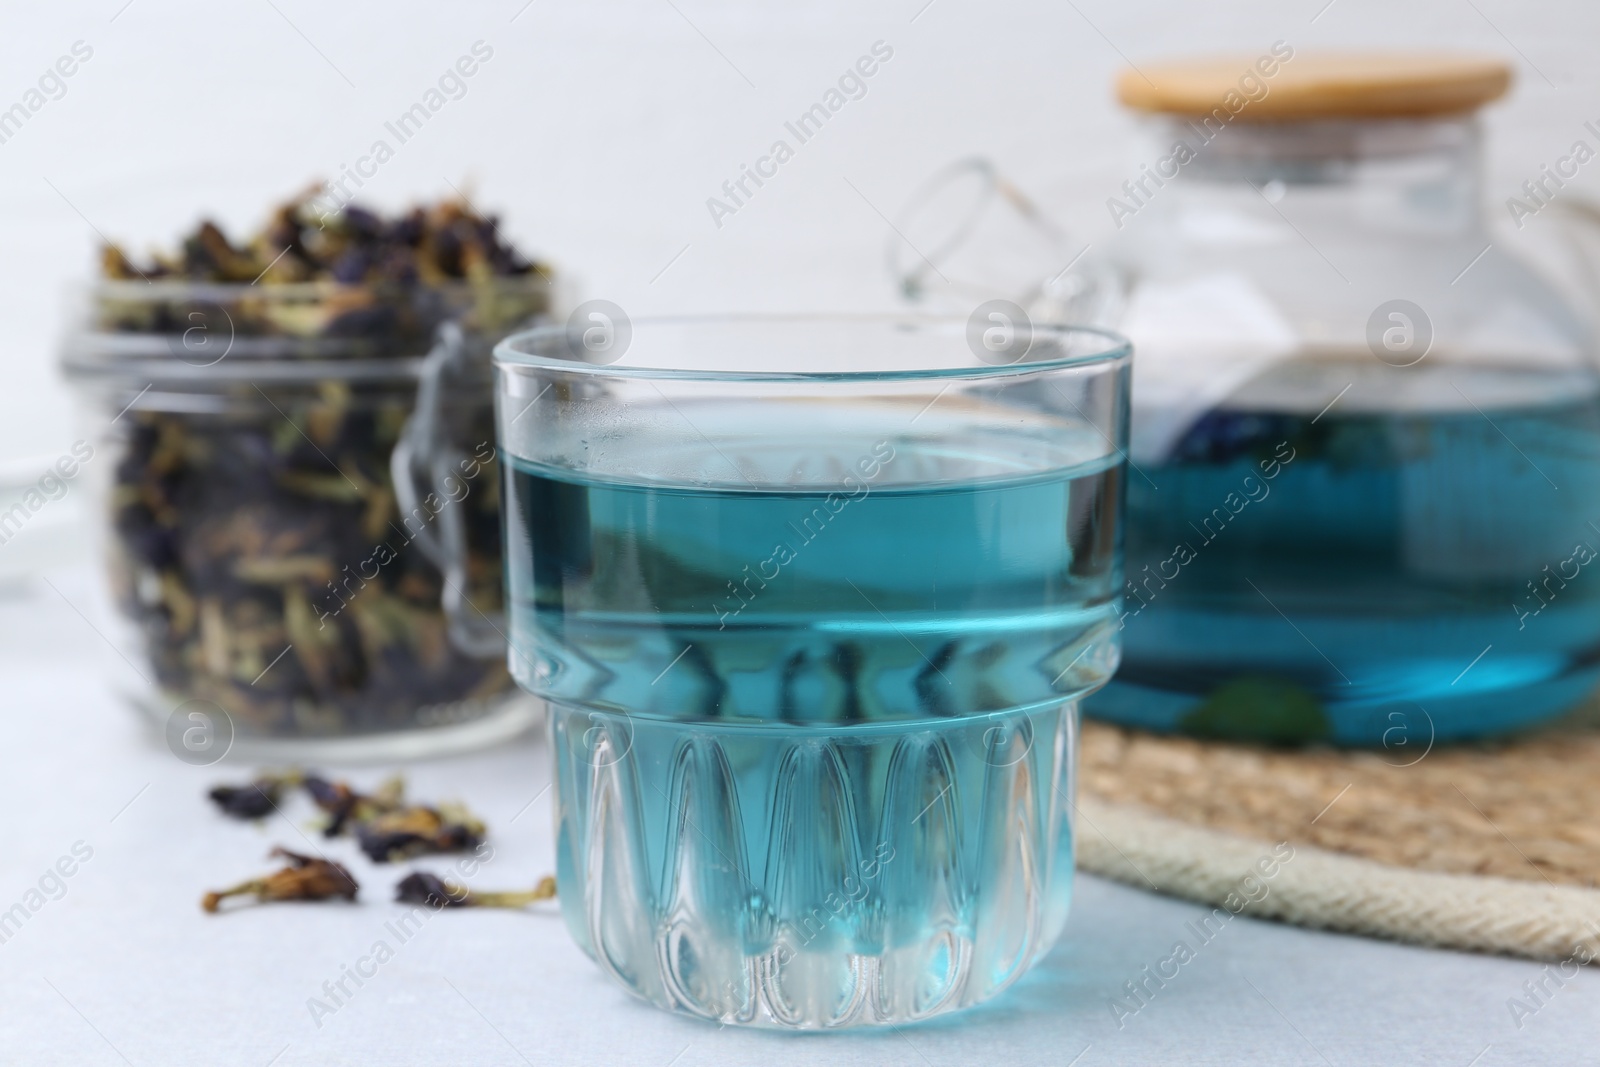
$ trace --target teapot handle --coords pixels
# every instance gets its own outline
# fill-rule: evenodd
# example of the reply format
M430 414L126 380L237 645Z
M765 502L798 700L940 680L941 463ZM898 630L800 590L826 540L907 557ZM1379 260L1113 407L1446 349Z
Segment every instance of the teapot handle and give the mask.
M1070 259L1068 238L1062 228L985 156L971 156L954 161L932 174L903 206L892 226L885 250L886 268L901 298L917 304L933 296L978 301L1004 295L1026 308L1045 290L1052 270ZM1008 225L1022 228L1011 236L1032 247L1011 252L1037 262L1039 280L1025 291L984 271L981 261L974 277L964 277L954 262L960 253L1003 235L998 232ZM970 187L960 209L950 210L947 203L965 185ZM923 244L913 244L907 233L917 233ZM931 241L921 234L933 230ZM994 208L1009 213L996 216Z

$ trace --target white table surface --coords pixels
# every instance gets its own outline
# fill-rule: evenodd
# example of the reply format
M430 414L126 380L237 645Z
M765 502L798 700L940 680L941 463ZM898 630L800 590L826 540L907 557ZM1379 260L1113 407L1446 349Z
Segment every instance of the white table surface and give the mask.
M111 690L118 659L86 619L98 619L94 575L80 566L12 586L0 601L0 696L7 724L0 738L0 912L22 898L80 840L94 853L0 950L0 1064L144 1065L573 1064L691 1067L702 1064L1098 1065L1121 1064L1578 1064L1600 1060L1600 975L1584 973L1561 988L1518 1030L1506 1002L1541 971L1537 964L1392 945L1243 919L1232 923L1119 1031L1107 1004L1110 993L1168 952L1200 907L1084 876L1063 941L1017 986L990 1005L958 1017L899 1030L797 1036L719 1028L662 1013L615 989L571 942L553 905L522 912L462 911L437 914L334 1014L314 1022L307 1001L378 941L403 908L388 901L402 869L369 865L348 840L322 842L307 804L257 826L222 819L202 795L217 780L242 779L252 768L231 763L199 769L176 760ZM481 888L522 888L553 868L548 759L543 742L530 739L489 753L417 764L406 770L415 797L465 800L489 821L496 856L473 881ZM359 904L273 905L209 917L198 908L199 893L272 868L265 855L275 843L307 852L314 845L350 866L363 887ZM349 768L358 785L374 785L388 768Z

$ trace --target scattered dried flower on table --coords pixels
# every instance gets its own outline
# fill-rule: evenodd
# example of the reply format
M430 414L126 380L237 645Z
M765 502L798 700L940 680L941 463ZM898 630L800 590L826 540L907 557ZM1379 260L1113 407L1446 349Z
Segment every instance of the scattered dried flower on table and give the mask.
M396 900L402 903L420 904L436 907L489 907L518 908L537 902L555 898L557 891L556 880L550 876L543 877L534 889L526 891L473 891L464 886L446 881L432 874L418 871L398 882Z
M356 826L356 837L362 851L376 863L390 862L421 854L472 851L482 842L486 831L485 824L462 805L442 804L437 807L415 805L381 813L372 819Z
M289 865L267 876L246 881L228 889L205 893L201 908L210 913L218 912L222 901L232 896L253 895L259 902L293 901L317 901L338 898L354 902L360 886L344 866L335 862L292 852L280 847L274 849L270 855L286 859Z
M385 780L372 794L360 794L343 781L331 781L316 774L308 774L303 782L307 791L319 808L328 813L329 819L324 829L325 838L339 836L352 826L359 825L400 807L404 793L404 780L399 774Z
M275 811L285 789L294 787L301 780L297 772L286 772L282 774L262 774L255 781L241 786L219 785L212 788L207 794L223 814L241 820L260 819Z
M364 853L376 863L390 862L427 853L471 852L483 842L487 831L486 824L461 803L442 803L437 806L405 803L405 781L399 774L386 779L371 794L357 791L346 782L329 779L318 773L297 771L276 775L260 775L256 782L244 787L218 786L211 790L210 797L232 815L249 818L243 811L271 812L285 786L301 785L317 806L327 814L324 837L353 836Z

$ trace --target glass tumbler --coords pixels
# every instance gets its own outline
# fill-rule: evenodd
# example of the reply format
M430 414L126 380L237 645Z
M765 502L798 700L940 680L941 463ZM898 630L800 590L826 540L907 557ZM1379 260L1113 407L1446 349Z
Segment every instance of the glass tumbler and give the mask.
M670 318L517 334L496 348L497 415L504 480L511 673L524 688L549 701L556 768L559 897L573 938L619 983L657 1006L724 1023L811 1029L909 1022L986 1000L1018 977L1056 940L1067 915L1073 860L1071 807L1078 699L1102 686L1117 665L1129 345L1105 331L952 318Z

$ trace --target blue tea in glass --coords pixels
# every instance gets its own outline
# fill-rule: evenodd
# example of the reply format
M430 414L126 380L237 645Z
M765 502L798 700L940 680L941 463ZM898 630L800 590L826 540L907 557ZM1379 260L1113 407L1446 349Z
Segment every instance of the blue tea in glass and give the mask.
M585 348L585 336L557 328L512 337L496 354L508 530L512 668L522 686L549 701L557 772L558 876L564 913L575 939L611 975L651 1003L715 1021L791 1028L826 1028L917 1020L988 998L1017 978L1055 940L1067 915L1072 865L1071 803L1078 699L1102 685L1117 664L1128 349L1118 338L1089 330L1034 328L1023 350L996 355L957 321L865 318L664 320L632 324L626 350Z

